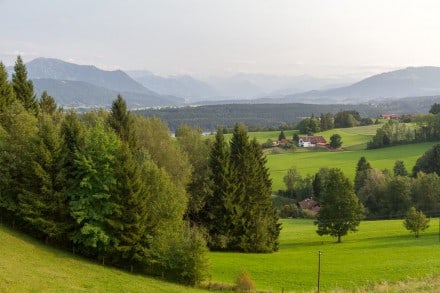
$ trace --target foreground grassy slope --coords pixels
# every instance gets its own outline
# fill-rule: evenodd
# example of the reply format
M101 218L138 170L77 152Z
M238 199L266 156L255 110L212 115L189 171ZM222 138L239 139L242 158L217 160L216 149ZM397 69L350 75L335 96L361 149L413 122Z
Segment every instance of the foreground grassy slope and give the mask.
M317 265L317 255L319 250L323 252L321 261L322 269L321 285L324 290L330 290L336 288L354 289L367 286L367 291L374 289L370 285L382 282L395 282L409 278L418 278L440 272L440 244L438 236L438 219L432 219L430 228L417 239L404 229L401 220L377 221L370 221L362 222L357 233L343 237L343 243L337 244L334 239L328 236L320 237L315 233L316 228L311 220L284 220L279 253L267 254L211 253L213 276L213 280L227 282L233 282L235 276L240 269L248 270L256 282L256 288L279 292L284 288L285 291L311 291L316 287Z
M196 289L185 287L138 275L131 274L115 269L90 262L68 253L45 246L34 240L0 225L0 292L117 292L204 292Z
M402 227L402 220L363 222L358 233L345 236L342 244L336 244L331 237L317 237L312 220L283 220L280 251L272 254L209 253L212 265L212 282L233 284L237 272L243 269L249 271L256 284L258 290L280 292L283 287L286 292L312 292L316 286L317 256L318 251L322 251L322 275L321 282L323 291L344 292L355 290L359 292L436 292L440 282L440 253L437 230L437 219L431 221L431 227L417 240ZM34 240L0 225L0 292L197 292L207 292L198 289L180 286L102 266L67 253L45 246Z

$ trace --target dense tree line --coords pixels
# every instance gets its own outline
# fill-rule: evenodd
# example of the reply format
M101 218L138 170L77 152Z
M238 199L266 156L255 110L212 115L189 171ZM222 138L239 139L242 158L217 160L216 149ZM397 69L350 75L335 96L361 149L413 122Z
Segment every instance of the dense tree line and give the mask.
M199 127L204 131L215 132L218 127L224 128L232 132L235 124L240 123L247 125L248 131L281 130L294 129L293 126L304 118L313 116L320 117L321 113L330 113L332 116L341 111L349 110L353 109L354 105L324 105L295 103L293 104L239 104L211 105L190 107L151 109L137 111L135 112L147 117L158 117L167 123L172 131L176 131L183 121L190 126L195 127ZM360 113L362 117L376 117L384 111L383 109L367 105L356 105L356 110ZM322 129L328 129L327 126Z
M399 144L403 144L427 141L433 141L440 140L440 113L437 113L437 104L433 104L429 114L425 115L420 114L414 117L409 120L413 124L407 124L408 120L405 119L397 120L392 119L388 121L381 128L377 129L375 136L372 139L367 145L368 149L380 148Z
M334 128L345 128L359 126L363 126L373 124L373 120L370 118L362 118L358 111L352 110L343 110L336 113L337 114L327 113L321 113L319 117L312 116L301 120L296 127L299 131L301 133L309 135L313 135L313 133L323 131L330 130Z
M39 100L33 92L33 86L22 60L18 56L11 83L2 62L0 67L0 220L41 240L96 260L132 271L159 276L187 284L196 284L205 278L207 273L207 240L210 248L256 252L276 251L280 229L276 213L271 204L271 184L261 148L255 141L249 141L245 128L237 124L230 144L218 138L213 142L201 139L201 130L182 125L178 130L176 140L172 139L168 127L159 119L136 116L129 112L123 98L118 96L109 112L98 110L79 115L74 111L65 112L57 106L53 97L44 92Z
M357 164L353 187L353 191L364 207L366 217L371 219L386 218L403 218L408 211L412 207L429 215L438 215L440 211L440 145L436 145L417 160L412 172L408 172L403 161L396 161L392 170L383 170L373 169L365 157L361 157ZM325 188L325 182L329 182L329 169L323 168L313 176L302 177L293 166L283 178L287 189L277 192L281 196L292 198L298 202L304 199L311 197L319 203L324 202ZM281 214L286 217L300 217L305 216L296 207L286 206L281 210ZM340 193L345 190L344 185L340 183Z

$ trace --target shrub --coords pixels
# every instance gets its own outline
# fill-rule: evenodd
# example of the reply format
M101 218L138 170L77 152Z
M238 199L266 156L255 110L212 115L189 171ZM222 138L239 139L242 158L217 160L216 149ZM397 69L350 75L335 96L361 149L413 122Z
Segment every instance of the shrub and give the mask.
M242 291L250 291L255 289L255 285L248 271L242 270L237 274L236 281L236 289Z

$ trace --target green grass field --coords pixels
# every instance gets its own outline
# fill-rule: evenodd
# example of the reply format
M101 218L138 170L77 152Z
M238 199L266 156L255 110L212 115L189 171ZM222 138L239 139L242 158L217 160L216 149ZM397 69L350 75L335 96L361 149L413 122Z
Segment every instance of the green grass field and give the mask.
M138 275L134 275L129 273L94 263L65 252L45 246L31 238L11 230L0 224L0 292L177 292L204 292L201 290L185 287Z
M354 179L355 171L357 163L360 157L364 156L374 169L388 169L392 171L396 160L403 160L408 171L410 172L418 158L422 155L436 143L432 142L424 143L404 145L372 150L348 151L319 151L293 152L278 154L271 154L267 155L267 166L269 169L273 185L272 188L275 192L280 189L285 189L283 178L291 166L295 166L302 176L315 174L321 167L340 168L348 178Z
M239 270L247 270L255 281L257 290L271 292L313 292L316 287L318 251L322 251L321 264L321 290L344 292L355 290L359 292L415 292L435 292L440 280L438 273L440 269L440 244L438 236L438 219L431 220L431 227L417 239L404 229L401 220L362 222L358 233L347 235L339 245L330 237L319 237L316 233L312 220L282 220L283 228L280 239L280 251L270 254L228 253L210 252L212 283L221 284L233 284ZM85 260L68 253L47 247L31 238L0 225L0 292L205 292L207 290L185 287L138 275L135 275Z
M211 253L213 280L231 283L239 270L248 270L255 281L257 289L279 292L283 289L287 291L311 291L316 288L318 251L322 251L321 262L321 288L327 290L338 288L353 289L378 283L383 281L394 282L412 277L417 278L436 273L440 271L440 244L438 236L438 219L432 219L430 228L417 239L404 229L402 220L374 221L366 221L361 223L358 233L352 233L343 238L341 244L334 243L335 239L328 236L320 237L315 232L315 227L312 220L282 220L283 228L280 239L281 243L279 252L268 254Z

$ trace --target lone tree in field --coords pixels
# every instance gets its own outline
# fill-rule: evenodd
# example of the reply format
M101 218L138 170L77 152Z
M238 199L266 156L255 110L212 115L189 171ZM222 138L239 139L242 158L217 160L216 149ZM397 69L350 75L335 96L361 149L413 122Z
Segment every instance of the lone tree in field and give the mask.
M363 206L359 201L354 192L353 187L348 178L346 178L340 169L333 168L328 170L325 178L321 178L322 182L321 198L321 207L317 219L314 224L318 226L317 232L320 236L325 235L330 235L338 238L337 242L341 243L341 237L345 235L350 231L356 232L360 222L364 215L364 210Z
M338 134L333 134L330 138L330 147L335 148L333 149L340 148L342 145L341 136Z
M412 232L414 232L416 238L420 237L419 236L420 231L423 231L429 227L429 221L430 221L421 210L416 210L416 208L415 207L411 207L407 213L406 217L404 221L404 225L406 229Z

